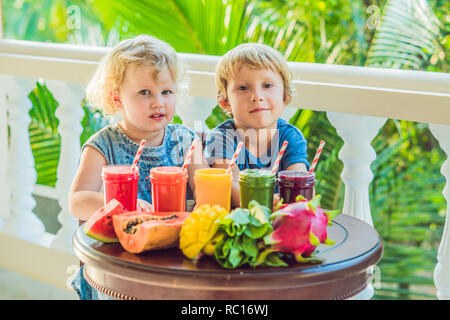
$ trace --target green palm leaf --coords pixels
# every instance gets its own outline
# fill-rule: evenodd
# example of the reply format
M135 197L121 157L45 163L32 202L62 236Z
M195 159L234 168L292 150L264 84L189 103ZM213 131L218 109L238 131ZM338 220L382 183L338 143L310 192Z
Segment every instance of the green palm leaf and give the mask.
M31 148L35 163L35 167L37 174L37 184L54 187L57 179L57 171L60 154L60 144L61 140L58 131L59 120L56 118L55 114L58 104L51 93L43 83L38 82L35 89L29 94L29 98L34 106L29 113L31 120L29 127L29 135ZM83 131L80 137L80 143L82 144L93 134L105 126L108 122L99 111L92 110L87 106L83 104L83 108L85 115L82 121Z
M246 1L241 0L226 2L219 0L202 1L192 0L182 0L154 1L150 0L138 1L118 1L94 0L93 5L98 11L103 22L107 28L113 28L118 26L119 32L123 37L144 33L155 36L171 44L178 52L197 53L204 53L216 55L222 54L242 40L242 35L249 18Z
M96 109L92 109L90 106L86 105L85 99L82 103L82 107L84 112L84 116L81 123L83 128L83 130L80 136L80 145L83 145L89 138L91 136L97 132L97 131L106 126L109 122L103 115L100 111Z
M59 123L54 114L58 104L44 84L37 82L36 87L29 95L29 98L33 104L33 107L29 113L31 120L29 127L29 133L30 143L35 163L35 167L37 174L37 184L55 186L56 180L56 172L58 165L60 149L60 137L57 131L57 127Z
M374 38L373 44L370 49L366 64L372 66L377 66L412 69L422 69L430 64L430 57L444 57L444 50L440 42L444 38L441 31L442 25L433 12L433 11L426 0L392 0L387 2L380 25Z
M71 34L76 33L77 29L69 25L73 18L79 19L78 23L85 32L87 25L92 23L95 19L89 4L83 0L42 0L38 1L30 0L15 1L9 0L2 2L4 12L5 38L11 38L38 41L66 42L68 38ZM74 10L80 13L77 17L74 17Z

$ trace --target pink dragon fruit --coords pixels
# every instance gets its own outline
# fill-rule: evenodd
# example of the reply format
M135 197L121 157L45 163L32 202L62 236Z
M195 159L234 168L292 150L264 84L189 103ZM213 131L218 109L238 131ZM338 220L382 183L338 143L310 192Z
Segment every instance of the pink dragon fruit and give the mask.
M319 207L321 195L318 195L308 202L305 198L291 204L284 205L277 211L273 213L270 217L274 231L264 239L266 245L270 245L275 250L280 252L293 254L297 262L321 262L318 259L311 257L318 245L321 244L331 245L335 243L327 237L327 226L331 224L331 220L340 213L337 210L325 212Z

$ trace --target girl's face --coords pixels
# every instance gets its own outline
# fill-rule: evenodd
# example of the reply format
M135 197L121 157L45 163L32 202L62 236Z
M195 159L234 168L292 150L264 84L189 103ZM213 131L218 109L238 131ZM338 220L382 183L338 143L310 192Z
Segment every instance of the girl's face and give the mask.
M224 109L232 113L236 127L246 130L251 128L258 129L267 129L276 128L277 121L281 116L285 107L284 88L281 76L277 73L269 69L262 69L258 70L243 66L234 78L230 79L227 88L228 101L222 100L221 105Z
M176 86L168 69L164 69L159 71L156 76L154 67L142 65L129 65L126 70L123 82L119 87L117 94L113 94L113 98L117 106L121 111L127 131L132 132L135 137L146 138L160 132L164 133L165 126L170 123L174 115L175 109L175 92Z

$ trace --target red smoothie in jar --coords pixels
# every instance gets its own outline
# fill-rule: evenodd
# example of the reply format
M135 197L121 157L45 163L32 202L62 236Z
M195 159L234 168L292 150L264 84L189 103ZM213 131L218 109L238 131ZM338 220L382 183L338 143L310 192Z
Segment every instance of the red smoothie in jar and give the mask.
M314 197L315 173L308 173L307 171L293 170L286 170L278 173L278 183L280 195L280 199L283 199L283 204L291 203L295 202L298 195L303 195L306 199L310 200Z
M155 212L185 212L186 200L187 172L180 167L167 166L165 167L155 167L150 170L150 179L152 187L152 203Z
M139 176L139 170L137 167L131 172L131 166L127 165L108 165L103 167L102 171L102 175L104 186L104 198L105 206L110 200L114 199L118 200L124 207L130 211L136 211L137 203L137 196Z

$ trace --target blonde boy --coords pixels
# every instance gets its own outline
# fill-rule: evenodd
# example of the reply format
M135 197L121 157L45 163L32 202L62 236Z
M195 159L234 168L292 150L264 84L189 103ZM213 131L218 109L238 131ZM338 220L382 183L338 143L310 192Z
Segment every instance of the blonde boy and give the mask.
M216 82L218 90L218 102L222 109L233 117L211 131L206 138L205 157L211 167L227 168L239 141L243 141L245 146L240 153L236 161L237 165L233 167L232 205L236 207L240 205L239 178L239 171L249 168L271 168L283 142L288 141L288 146L280 164L279 170L309 170L306 151L307 145L305 138L299 129L280 118L286 106L290 103L292 96L292 89L291 85L292 77L285 60L280 53L267 45L252 43L248 43L240 45L226 53L218 64L216 71Z

